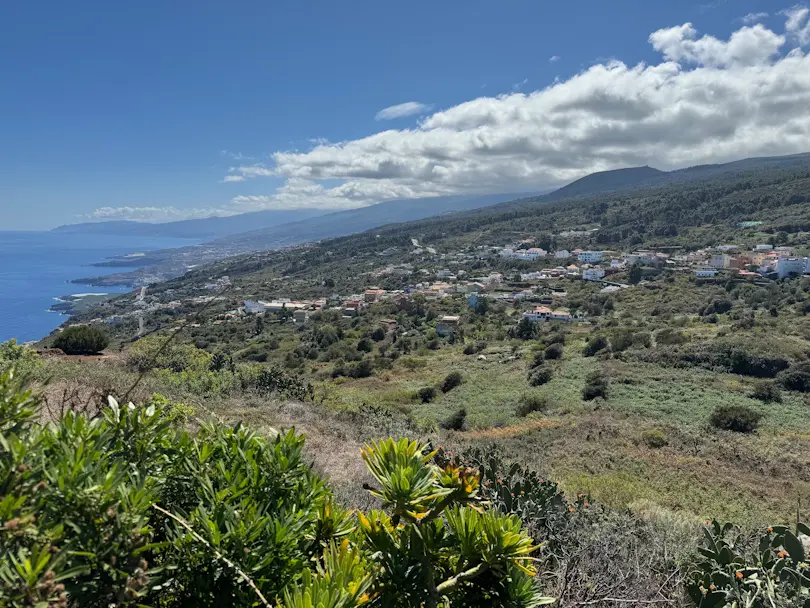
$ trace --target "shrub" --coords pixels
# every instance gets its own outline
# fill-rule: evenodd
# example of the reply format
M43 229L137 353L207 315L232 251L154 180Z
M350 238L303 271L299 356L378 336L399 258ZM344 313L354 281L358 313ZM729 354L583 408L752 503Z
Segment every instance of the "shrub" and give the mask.
M359 351L367 353L371 352L374 348L373 343L370 339L366 338L362 338L358 343L356 348Z
M31 374L42 365L42 360L35 350L25 345L18 345L15 339L9 341L0 343L0 374L14 366L17 373L26 376Z
M370 335L371 339L377 342L384 340L386 336L386 330L381 327L377 327L372 331Z
M786 526L771 526L751 542L749 533L742 533L729 523L723 525L713 520L704 529L703 541L699 550L700 558L690 567L685 585L687 593L696 606L709 606L796 607L807 606L810 593L810 567L807 563L808 556L801 539L801 534L810 535L810 527L798 521L795 525L795 534Z
M547 409L549 405L548 399L544 397L536 395L525 394L521 396L516 409L516 415L522 417L528 416L530 414L536 412L541 412Z
M666 436L661 430L655 429L648 429L642 433L642 439L647 446L653 448L660 448L666 446L668 443Z
M600 352L609 348L609 343L606 337L600 335L594 337L588 342L583 350L583 355L587 357L593 356Z
M467 413L465 408L461 408L452 414L446 419L440 423L440 427L447 430L463 431L466 430L466 421Z
M367 358L360 361L347 365L345 375L356 379L370 377L373 372L373 361Z
M559 343L555 343L547 347L544 352L544 358L547 360L557 360L562 358L563 354L563 345Z
M475 344L471 343L466 343L463 349L463 354L466 355L471 355L476 354Z
M688 337L683 332L670 328L663 328L655 333L656 344L661 345L680 345L688 342Z
M750 395L750 397L766 403L782 403L782 396L778 386L773 381L761 380L754 383Z
M66 328L60 332L54 341L53 346L70 355L84 355L97 354L109 345L109 339L106 333L100 328L94 326L80 325L75 325Z
M313 472L303 456L303 438L292 431L267 438L241 425L206 424L193 434L174 426L159 404L120 407L114 399L95 421L70 411L48 427L36 421L36 400L7 374L0 375L0 427L4 437L0 471L4 494L0 506L0 605L12 607L35 606L224 606L243 607L274 604L284 608L320 606L347 608L366 604L371 596L379 606L438 606L437 597L458 606L493 605L532 606L550 603L539 595L531 577L535 574L532 557L537 548L517 517L479 506L480 471L456 464L436 465L425 445L405 439L374 442L362 451L362 458L375 481L371 493L385 509L354 515L338 507L324 481Z
M437 395L437 391L435 387L431 386L427 386L422 388L417 391L417 398L423 403L428 403L433 401Z
M553 376L553 372L550 366L544 365L532 370L529 374L528 381L531 386L540 386L549 382Z
M743 433L750 433L756 430L762 417L762 414L748 407L740 405L730 405L728 406L718 406L711 415L710 422L713 427L720 429Z
M585 386L583 387L582 396L585 401L592 400L598 397L606 399L608 394L608 379L598 370L590 373L586 378Z
M810 363L800 363L784 371L780 372L777 376L778 381L785 389L800 392L810 392Z
M443 381L440 386L441 392L447 393L461 384L463 380L461 373L457 371L453 371L448 374Z

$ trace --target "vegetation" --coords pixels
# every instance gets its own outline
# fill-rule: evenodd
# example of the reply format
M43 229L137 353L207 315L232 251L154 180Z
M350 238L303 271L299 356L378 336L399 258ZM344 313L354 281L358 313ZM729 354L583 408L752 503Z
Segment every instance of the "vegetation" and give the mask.
M266 439L245 428L205 424L193 435L176 427L162 404L120 406L113 398L94 423L83 415L70 412L50 427L39 428L35 421L36 398L18 384L10 370L0 377L0 481L5 492L0 503L0 599L4 606L53 605L208 605L251 606L278 601L281 606L437 606L448 601L467 606L535 606L553 600L541 596L531 578L535 573L531 558L538 549L516 516L478 507L479 470L450 464L440 468L423 445L409 440L373 442L363 450L363 458L377 485L369 490L384 507L356 517L336 506L327 487L301 459L303 439L291 431Z
M608 395L608 381L601 371L593 371L586 378L585 386L582 391L582 396L584 400L589 401L599 397L606 399Z
M97 327L84 325L74 325L66 328L59 333L53 342L53 346L70 355L90 355L99 353L109 345L109 339L106 333L101 329Z
M719 406L712 414L710 422L715 428L743 433L750 433L756 430L763 415L752 408L736 405L738 406Z

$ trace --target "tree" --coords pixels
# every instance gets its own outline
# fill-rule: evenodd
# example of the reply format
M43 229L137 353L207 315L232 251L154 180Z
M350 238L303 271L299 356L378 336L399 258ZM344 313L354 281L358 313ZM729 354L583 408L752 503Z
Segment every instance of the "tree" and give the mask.
M638 264L633 264L629 271L629 282L634 285L638 284L642 277L642 267Z
M606 400L608 393L608 379L598 370L597 370L590 373L586 378L586 382L582 394L583 399L587 401L600 397Z
M98 327L85 325L74 325L63 330L55 339L53 345L70 355L89 355L98 353L108 346L109 339L106 333Z
M255 328L255 332L254 330L255 335L261 335L264 331L264 322L263 315L259 315L256 317Z

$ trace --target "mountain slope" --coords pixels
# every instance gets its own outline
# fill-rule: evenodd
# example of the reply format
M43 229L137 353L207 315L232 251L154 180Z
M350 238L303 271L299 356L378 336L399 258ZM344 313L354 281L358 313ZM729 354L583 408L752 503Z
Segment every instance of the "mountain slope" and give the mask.
M153 223L129 221L91 222L60 226L52 230L55 232L93 234L105 234L119 236L141 236L183 238L213 239L261 228L268 228L325 214L327 212L320 209L281 210L271 210L254 212L224 217L213 217L162 223Z
M496 194L477 196L448 196L409 200L395 200L357 209L342 211L279 226L229 236L206 244L212 246L224 246L230 249L245 250L271 249L365 231L385 224L412 221L451 212L456 212L475 209L518 198L521 194Z

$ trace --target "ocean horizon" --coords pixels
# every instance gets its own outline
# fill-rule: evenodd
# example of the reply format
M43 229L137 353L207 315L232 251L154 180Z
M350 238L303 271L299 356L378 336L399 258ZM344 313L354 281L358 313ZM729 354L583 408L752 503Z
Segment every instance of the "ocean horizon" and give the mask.
M95 287L70 283L74 279L109 274L129 269L112 267L97 268L90 265L118 256L197 244L198 240L157 237L127 237L93 234L76 234L53 232L0 231L0 342L15 338L20 342L38 340L46 336L67 319L64 315L48 310L60 298L68 295L122 293L133 291L128 287Z

